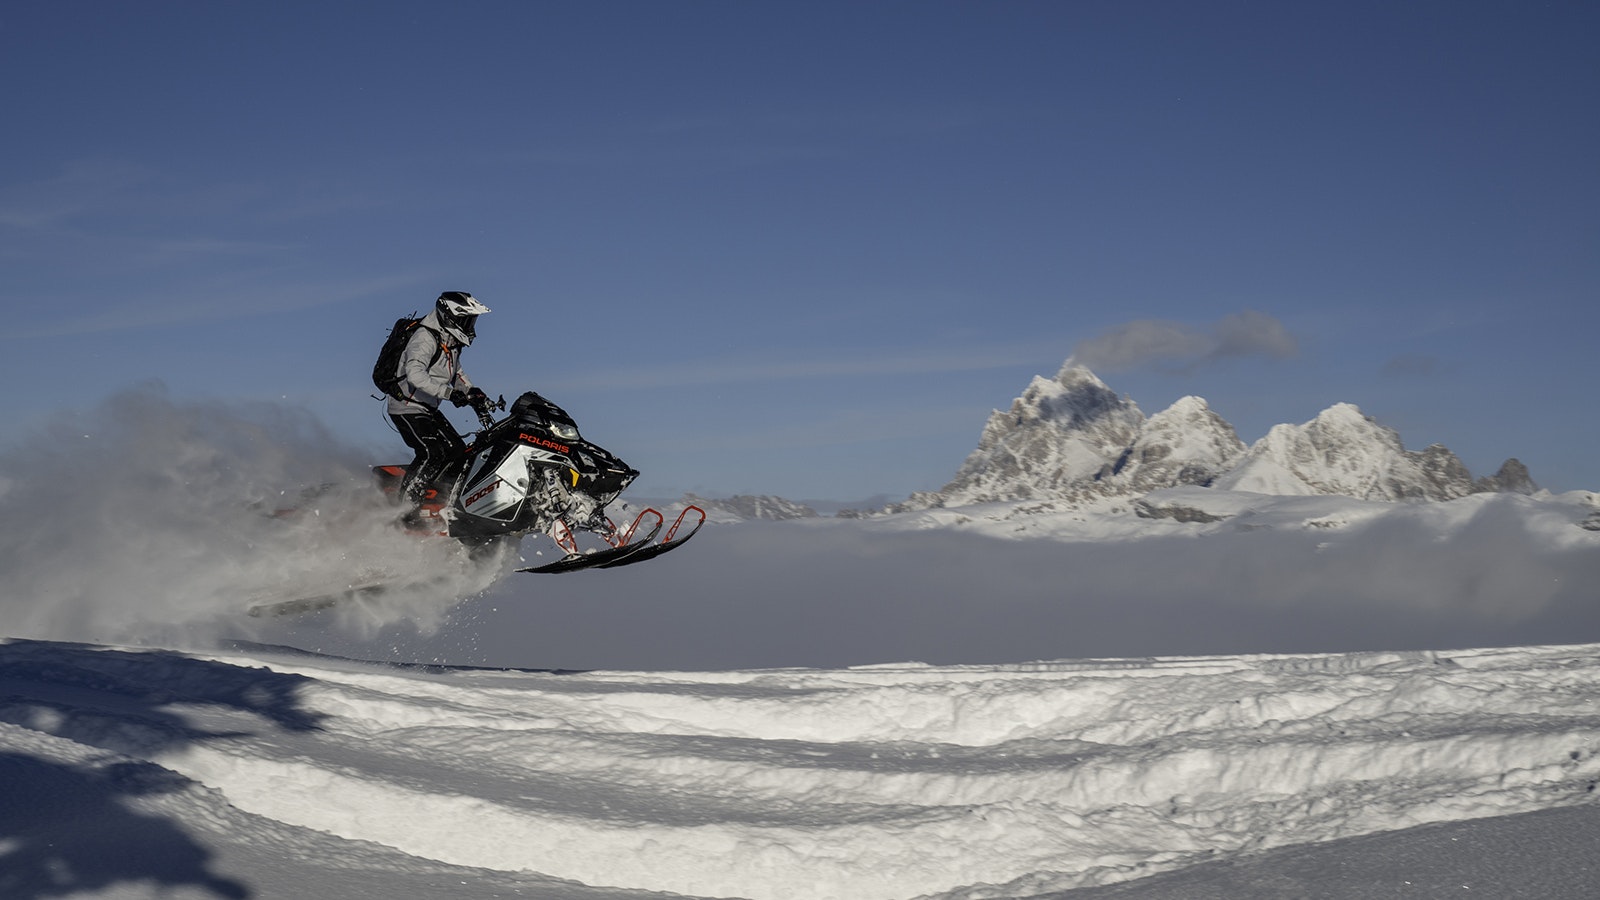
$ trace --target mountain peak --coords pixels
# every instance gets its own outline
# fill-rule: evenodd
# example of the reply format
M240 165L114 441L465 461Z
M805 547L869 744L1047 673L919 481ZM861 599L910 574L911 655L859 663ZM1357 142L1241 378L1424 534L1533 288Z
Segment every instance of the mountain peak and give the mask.
M1494 475L1479 479L1478 486L1483 492L1502 492L1528 494L1538 493L1540 489L1531 476L1525 464L1516 458L1509 458L1501 466Z
M1088 367L1075 361L1075 357L1069 357L1058 371L1054 380L1065 387L1071 388L1080 384L1085 384L1103 389L1108 389L1107 385Z
M1336 403L1302 425L1276 425L1251 448L1236 470L1220 481L1218 486L1269 493L1333 494L1382 501L1455 499L1482 490L1454 453L1437 443L1419 451L1406 451L1397 431L1379 423L1351 403Z
M1273 494L1336 494L1371 500L1445 500L1489 490L1536 491L1522 464L1510 460L1498 475L1475 481L1454 453L1439 445L1408 452L1396 430L1380 424L1352 403L1335 403L1302 425L1278 424L1248 449L1231 425L1198 396L1184 396L1148 419L1131 399L1117 394L1087 367L1069 357L1053 379L1036 376L1007 410L994 410L974 451L942 491L919 496L907 509L1041 498L1075 503L1097 498L1136 496L1165 486L1196 485Z
M1184 418L1202 415L1210 412L1210 406L1204 398L1193 395L1187 395L1180 398L1165 410L1151 417L1152 422L1159 418Z
M1213 411L1202 397L1190 395L1179 399L1166 409L1150 417L1138 437L1125 453L1112 474L1116 477L1107 486L1112 493L1142 493L1179 484L1208 486L1243 455L1246 448L1231 425Z
M1315 417L1314 421L1324 423L1339 423L1354 424L1373 421L1367 416L1354 404L1346 402L1339 402L1333 404L1322 411Z
M947 505L1054 497L1067 493L1077 495L1079 484L1096 480L1111 470L1143 429L1145 416L1134 402L1115 393L1088 369L1069 360L1053 380L1036 376L1008 410L993 411L974 450L949 484L939 492Z

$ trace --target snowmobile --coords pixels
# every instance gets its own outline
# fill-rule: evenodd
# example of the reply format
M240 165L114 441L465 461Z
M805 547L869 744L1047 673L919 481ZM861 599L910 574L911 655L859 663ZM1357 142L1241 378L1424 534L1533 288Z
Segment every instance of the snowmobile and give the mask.
M475 409L481 425L459 462L448 470L441 482L428 486L420 511L420 527L410 530L422 536L455 539L465 546L468 559L503 559L500 552L529 534L548 534L566 554L555 562L514 570L529 573L558 573L632 565L676 549L695 535L707 517L699 506L688 505L667 528L664 514L646 507L621 529L606 515L606 508L640 473L609 452L585 440L566 411L533 391L519 396L504 418L496 421L491 413L505 410L505 400L479 402ZM399 583L378 575L372 580L351 584L334 591L260 601L246 609L254 617L299 615L408 588L426 587L427 583ZM372 467L379 489L394 502L409 466L383 465ZM294 513L292 509L272 512L273 517Z
M482 427L443 483L429 486L419 514L429 530L459 540L473 550L495 546L531 533L548 534L567 554L562 559L542 566L522 568L517 572L555 573L634 564L669 552L690 539L706 521L704 509L688 505L661 536L666 517L654 508L643 509L626 528L620 528L606 515L606 508L640 474L610 452L582 438L575 421L563 409L532 390L519 396L503 419L496 421L491 412L505 409L505 400L482 403L475 409ZM395 497L408 466L384 465L373 467L381 491ZM590 552L580 552L579 533L595 534L606 546Z

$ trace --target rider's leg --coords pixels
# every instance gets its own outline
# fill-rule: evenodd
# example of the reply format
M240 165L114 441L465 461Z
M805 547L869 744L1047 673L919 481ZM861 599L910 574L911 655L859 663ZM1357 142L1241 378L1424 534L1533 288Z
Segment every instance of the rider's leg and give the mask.
M412 513L420 506L428 489L450 469L464 454L464 442L446 417L436 409L410 413L390 415L402 439L415 453L415 457L399 487L398 493L400 501Z

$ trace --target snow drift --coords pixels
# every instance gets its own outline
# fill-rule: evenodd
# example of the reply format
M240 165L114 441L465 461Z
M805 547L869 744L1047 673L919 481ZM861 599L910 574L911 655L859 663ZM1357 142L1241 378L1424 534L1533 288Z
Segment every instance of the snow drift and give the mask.
M113 813L108 824L80 816L78 828L59 828L11 796L0 797L0 890L8 896L136 882L221 896L416 896L434 882L453 896L612 897L615 889L759 900L967 900L1030 897L1302 845L1407 827L1593 803L1600 776L1600 645L1479 651L1065 661L1019 665L661 673L496 671L372 665L241 644L195 654L14 640L0 645L0 774L57 791L35 799L64 819L89 807ZM108 854L133 819L145 823L146 854ZM360 880L366 889L348 895L333 885Z

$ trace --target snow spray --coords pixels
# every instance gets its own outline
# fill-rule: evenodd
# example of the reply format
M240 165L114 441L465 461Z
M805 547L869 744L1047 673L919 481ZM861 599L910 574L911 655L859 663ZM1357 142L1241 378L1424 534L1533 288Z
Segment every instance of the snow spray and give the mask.
M335 611L336 623L348 630L374 630L406 618L429 629L459 597L487 588L484 571L465 567L455 541L412 537L392 527L396 512L375 490L362 452L342 444L309 412L280 405L173 401L160 386L146 386L115 394L86 416L63 416L41 433L0 453L0 492L9 513L0 529L0 568L6 579L0 595L0 635L65 640L150 643L201 637L219 627L232 634L251 627L243 612L252 602L330 591L379 580L431 583L427 590L389 592L382 603Z

